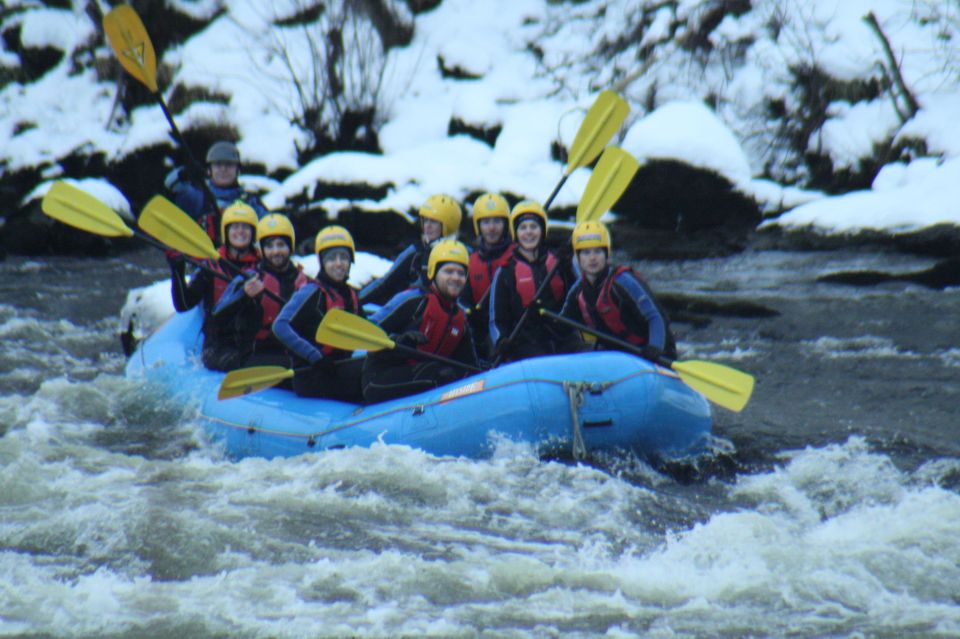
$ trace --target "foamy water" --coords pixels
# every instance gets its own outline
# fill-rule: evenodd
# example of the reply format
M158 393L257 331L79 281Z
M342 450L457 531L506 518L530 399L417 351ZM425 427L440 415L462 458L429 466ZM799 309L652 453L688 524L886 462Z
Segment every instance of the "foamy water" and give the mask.
M0 636L119 637L487 636L492 637L960 637L960 458L933 453L916 465L912 449L901 455L898 440L864 436L872 421L837 424L834 443L780 447L766 464L739 460L734 470L685 482L633 459L593 460L593 466L541 461L525 446L501 441L490 460L438 459L406 447L388 446L322 452L289 459L228 461L193 422L192 411L123 376L116 336L116 308L74 317L15 303L0 310ZM774 371L771 356L783 347L775 331L742 332L734 322L712 332L685 331L683 343L698 357L723 357L759 375L756 405L734 419L723 414L715 448L721 458L742 455L727 436L742 444L778 428L797 441L815 437L839 404L799 404L769 420L776 393L809 388L792 367L803 361L823 376L846 364L859 372L935 362L938 375L956 369L956 348L926 348L894 339L876 322L866 330L824 332L822 338L796 339ZM928 426L921 412L911 426Z

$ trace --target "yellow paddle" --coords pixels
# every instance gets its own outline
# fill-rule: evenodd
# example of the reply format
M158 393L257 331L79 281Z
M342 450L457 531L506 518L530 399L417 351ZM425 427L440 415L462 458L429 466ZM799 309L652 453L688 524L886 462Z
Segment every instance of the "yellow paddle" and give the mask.
M597 220L617 202L631 182L639 167L639 162L629 153L618 147L613 146L605 148L593 172L579 203L576 214L577 223Z
M175 138L185 153L190 164L199 175L204 175L203 167L194 156L177 126L162 95L159 90L157 80L155 49L143 23L136 11L130 5L119 5L106 14L103 19L103 27L113 51L123 67L133 77L147 87L158 103L168 123ZM206 180L202 179L200 183L205 193L204 204L208 207L216 208L217 199Z
M56 181L42 199L41 210L50 217L70 226L104 237L132 237L135 233L116 212L97 198L77 187L62 181Z
M219 260L221 256L214 246L212 241L205 231L184 211L164 197L157 195L147 203L138 220L138 225L153 237L177 251L199 259Z
M229 399L255 393L274 386L279 383L294 376L299 369L290 369L279 366L259 366L241 369L229 372L219 387L217 398L221 400Z
M210 259L219 259L219 254L214 251L212 255L205 250L197 250L201 243L190 238L180 237L176 231L165 230L161 232L163 239L151 237L138 229L130 228L116 212L97 198L66 182L59 181L54 183L41 202L41 210L50 217L73 227L98 235L109 237L129 237L134 236L162 250L172 248L189 256L188 261L217 277L229 281L233 278L211 268L201 260ZM177 209L199 232L204 233L187 214ZM210 242L209 238L204 234L205 241Z
M622 98L612 91L607 90L600 93L588 111L576 134L569 152L567 165L560 180L544 203L544 209L547 210L569 176L575 169L585 166L594 160L620 127L629 112L629 106Z
M662 356L652 359L640 347L543 308L539 308L539 313L553 320L594 335L602 341L609 343L675 371L685 383L702 394L709 400L734 412L740 412L746 405L751 397L755 381L752 375L718 363L696 360L676 361Z

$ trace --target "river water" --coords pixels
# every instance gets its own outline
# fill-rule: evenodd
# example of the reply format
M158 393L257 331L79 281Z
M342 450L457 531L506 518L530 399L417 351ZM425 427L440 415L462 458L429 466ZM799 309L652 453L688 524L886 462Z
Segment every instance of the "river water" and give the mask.
M923 258L848 250L814 253L755 251L724 259L639 264L655 289L723 302L750 301L780 313L766 318L714 316L707 325L676 323L683 356L722 361L757 375L753 402L740 415L716 411L715 454L683 467L655 469L629 458L592 460L584 465L540 460L526 447L503 442L488 461L433 458L404 446L332 451L289 459L229 461L202 436L189 411L124 378L116 320L127 289L164 277L163 259L152 251L102 259L10 257L0 270L0 637L268 637L385 636L520 637L960 637L960 349L957 345L960 290L935 291L900 283L862 289L814 282L819 274L861 268L908 271L930 266Z

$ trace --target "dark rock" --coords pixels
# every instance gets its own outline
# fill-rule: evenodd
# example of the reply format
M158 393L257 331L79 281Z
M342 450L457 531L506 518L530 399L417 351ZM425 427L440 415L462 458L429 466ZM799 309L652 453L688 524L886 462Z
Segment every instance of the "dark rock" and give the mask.
M890 273L878 271L849 271L832 273L818 277L816 281L821 282L859 286L872 286L891 281L908 282L921 285L932 289L941 290L948 287L955 287L960 286L960 257L941 261L929 269L904 273Z
M711 171L695 167L673 160L654 160L641 167L623 195L612 209L619 214L623 226L632 225L646 230L665 231L680 235L690 235L702 231L716 231L720 229L753 229L761 220L760 208L754 200L736 191L727 179ZM717 240L724 240L725 233L716 234Z
M772 226L759 229L755 236L752 247L763 250L791 250L810 251L831 250L854 247L869 250L893 250L919 255L948 258L960 253L960 225L941 224L907 233L894 233L878 230L862 230L855 233L825 235L810 228L787 228Z
M475 125L469 124L457 118L451 118L448 128L448 136L452 136L460 134L465 134L486 144L492 148L495 145L497 138L502 130L502 125L498 124L493 126L487 127L481 124Z

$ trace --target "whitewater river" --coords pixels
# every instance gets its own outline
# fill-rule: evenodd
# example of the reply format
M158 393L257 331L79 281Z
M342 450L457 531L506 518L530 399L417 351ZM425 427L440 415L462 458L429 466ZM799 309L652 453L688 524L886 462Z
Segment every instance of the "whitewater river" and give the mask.
M424 636L462 637L960 637L960 330L960 290L935 291L900 283L865 289L814 282L819 274L858 268L914 271L932 262L899 255L837 251L820 253L757 252L724 259L642 265L655 289L723 302L749 301L780 313L770 317L711 317L709 325L675 324L685 357L712 358L755 373L758 383L752 402L742 414L716 412L715 453L693 465L654 469L628 458L595 460L588 466L541 460L523 446L502 444L490 461L439 459L402 447L333 451L283 460L230 462L204 440L189 413L124 377L116 320L127 289L163 278L162 258L151 252L102 259L8 258L0 270L0 637L229 637Z

